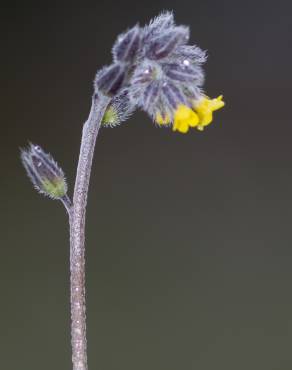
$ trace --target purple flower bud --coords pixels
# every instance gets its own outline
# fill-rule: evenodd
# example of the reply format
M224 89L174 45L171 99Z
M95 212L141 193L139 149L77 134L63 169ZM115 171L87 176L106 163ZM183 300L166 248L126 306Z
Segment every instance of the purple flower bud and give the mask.
M182 92L180 88L176 87L173 83L169 82L165 82L162 87L162 91L166 100L171 107L175 110L176 109L178 105L182 104L187 105L186 99Z
M158 60L166 57L173 52L174 49L179 45L185 44L189 38L189 28L181 26L182 27L175 27L165 32L151 40L147 46L146 55L149 59Z
M44 152L42 148L36 145L30 144L30 147L26 150L21 150L21 159L26 171L34 186L39 192L52 198L53 199L61 199L66 195L67 191L67 186L64 174L62 170L50 155Z
M125 79L125 66L119 63L116 63L104 68L99 72L98 72L96 76L95 83L96 88L106 95L112 96L116 95L123 86L123 83Z
M190 82L195 83L199 86L203 81L203 74L202 69L198 66L194 66L190 64L189 60L185 59L187 60L185 60L179 64L175 63L169 64L164 64L162 67L164 72L166 76L175 81L182 82Z
M183 88L186 97L192 100L199 100L201 96L202 98L203 93L202 89L198 86L189 84L184 84Z
M136 57L140 47L140 33L141 31L138 25L137 25L125 33L119 36L116 42L113 47L113 54L115 61L130 62L132 62Z
M133 84L139 84L150 83L157 75L159 73L160 67L156 62L151 62L148 60L144 62L143 62L136 66L135 70L132 77L131 82Z
M143 39L145 43L147 43L149 39L160 35L164 31L174 27L174 20L173 13L168 11L163 13L151 20L150 24L144 28L144 37Z
M194 45L180 45L176 50L173 56L175 58L177 58L183 62L184 60L188 60L190 63L198 65L202 64L207 61L205 60L207 59L206 52Z
M161 84L159 81L153 81L153 82L149 84L146 88L144 92L143 101L143 105L147 111L148 110L151 109L152 106L155 105L159 97L159 95Z

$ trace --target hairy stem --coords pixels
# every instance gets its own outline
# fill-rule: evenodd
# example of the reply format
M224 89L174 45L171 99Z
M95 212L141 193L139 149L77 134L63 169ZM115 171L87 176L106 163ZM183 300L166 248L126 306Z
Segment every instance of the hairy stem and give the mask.
M85 219L88 190L95 144L101 121L107 106L111 99L107 97L94 95L92 99L92 105L88 120L84 124L81 143L79 159L76 176L72 208L69 212L70 228L70 262L71 304L71 336L72 354L73 370L88 370L87 359L86 322L85 287Z

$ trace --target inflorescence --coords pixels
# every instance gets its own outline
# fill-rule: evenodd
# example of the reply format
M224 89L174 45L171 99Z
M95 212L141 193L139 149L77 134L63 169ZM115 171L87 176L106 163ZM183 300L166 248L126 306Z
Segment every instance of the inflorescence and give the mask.
M170 126L175 131L186 133L191 128L196 128L201 131L213 121L213 112L223 107L224 103L222 95L212 100L204 94L202 88L204 77L202 65L206 60L206 53L194 45L187 45L189 38L189 28L184 26L175 26L172 12L165 12L155 18L146 27L135 26L123 34L119 35L112 49L113 63L97 72L94 83L95 97L103 95L109 96L111 99L101 122L102 126L115 126L124 121L138 108L147 112L158 126ZM67 191L67 186L64 173L51 156L47 154L38 146L32 144L26 149L22 150L21 156L24 167L34 186L38 191L54 199L65 199Z
M204 94L202 88L204 77L202 65L206 60L206 53L196 46L187 44L189 40L189 28L184 26L175 26L172 12L165 12L151 21L149 25L141 28L137 25L118 37L113 47L113 63L97 73L95 81L95 89L97 94L102 93L113 97L103 120L103 126L114 126L125 120L135 109L139 108L145 111L160 126L171 126L174 131L186 133L190 127L195 127L201 131L213 121L213 111L223 108L224 104L221 96L212 100Z

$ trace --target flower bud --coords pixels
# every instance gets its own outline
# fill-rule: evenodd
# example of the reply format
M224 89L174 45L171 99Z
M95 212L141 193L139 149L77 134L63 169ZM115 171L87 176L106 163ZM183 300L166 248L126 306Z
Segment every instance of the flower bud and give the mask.
M179 27L174 27L167 32L165 32L158 36L153 39L149 44L147 50L147 54L146 52L147 57L153 60L158 60L166 57L174 51L178 46L187 42L189 37L189 28L181 26Z
M139 27L140 26L136 26L131 29L125 33L119 36L113 47L113 55L115 60L117 61L128 62L132 62L135 58L139 49L140 45L140 35L141 31Z
M144 105L147 110L151 109L151 106L155 105L157 100L159 96L159 91L161 83L158 81L152 81L147 87L143 95Z
M97 73L95 81L95 85L98 91L102 91L101 92L106 95L113 96L117 94L122 87L125 77L125 68L121 63L116 63L102 69L101 71Z
M136 108L134 104L130 101L127 89L124 89L120 94L113 98L111 102L105 112L104 116L102 120L102 125L106 127L114 127L118 125L129 118Z
M53 199L61 199L66 195L67 191L67 185L66 180L64 174L62 170L50 155L44 152L42 148L34 144L30 144L29 149L21 149L21 159L27 173L34 186L40 193L48 196Z
M207 56L206 51L204 51L198 47L194 45L180 45L176 50L174 53L175 58L179 59L183 62L186 60L190 61L195 64L198 65L202 64L206 62Z
M144 36L143 41L145 44L154 37L158 36L159 35L163 32L172 28L175 26L174 21L173 13L168 11L164 12L163 12L158 16L151 20L150 24L148 26L144 27Z
M169 105L171 108L176 109L178 105L182 103L186 105L186 99L181 90L181 89L170 82L166 83L164 83L162 90L165 100Z
M173 81L182 82L190 82L198 84L196 85L201 85L203 81L203 74L202 69L198 66L192 66L188 60L183 60L185 61L180 64L176 63L165 63L162 68L166 76L173 80Z

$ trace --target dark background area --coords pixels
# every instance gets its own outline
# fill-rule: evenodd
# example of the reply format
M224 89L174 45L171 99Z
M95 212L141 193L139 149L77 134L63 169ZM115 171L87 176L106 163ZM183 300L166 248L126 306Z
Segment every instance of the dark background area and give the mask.
M89 198L87 225L87 272L89 369L190 370L287 370L292 368L292 237L291 233L292 207L291 87L292 33L291 2L185 0L175 1L108 1L102 2L26 2L3 7L1 11L1 75L1 160L0 368L7 370L70 369L68 231L66 215L59 203L42 198L32 188L19 161L19 148L31 140L53 154L67 174L71 195L82 127L89 111L93 80L96 70L111 60L110 48L118 34L139 21L142 25L164 9L173 9L178 23L191 25L191 41L208 50L209 59L206 65L206 93L213 97L223 93L227 104L215 117L215 122L202 133L193 130L187 136L156 128L144 113L138 112L126 123L116 129L103 129L98 139Z

